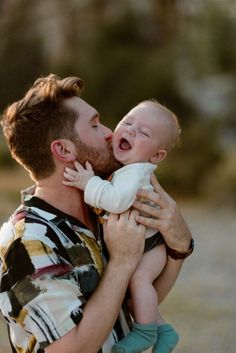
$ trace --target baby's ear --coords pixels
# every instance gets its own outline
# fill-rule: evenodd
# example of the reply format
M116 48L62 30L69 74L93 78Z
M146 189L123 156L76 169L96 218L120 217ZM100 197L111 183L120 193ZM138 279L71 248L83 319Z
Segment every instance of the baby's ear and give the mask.
M167 155L167 151L166 150L162 150L162 149L160 150L151 157L150 162L154 164L158 164L157 163L162 161L166 156Z
M59 160L66 163L70 162L74 162L76 160L76 156L73 144L71 141L64 139L57 139L59 140L54 140L51 144L51 150L54 157Z

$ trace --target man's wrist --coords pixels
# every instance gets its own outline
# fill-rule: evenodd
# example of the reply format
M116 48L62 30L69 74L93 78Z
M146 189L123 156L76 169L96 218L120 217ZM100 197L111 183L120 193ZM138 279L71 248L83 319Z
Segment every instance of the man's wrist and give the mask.
M192 254L192 253L194 249L194 241L192 237L189 246L189 248L185 251L181 251L171 248L167 246L167 255L176 260L180 259L184 259Z
M109 266L113 267L118 270L119 268L120 270L120 271L125 273L127 277L131 277L137 266L138 262L139 261L122 261L119 259L114 258L110 258L109 261Z

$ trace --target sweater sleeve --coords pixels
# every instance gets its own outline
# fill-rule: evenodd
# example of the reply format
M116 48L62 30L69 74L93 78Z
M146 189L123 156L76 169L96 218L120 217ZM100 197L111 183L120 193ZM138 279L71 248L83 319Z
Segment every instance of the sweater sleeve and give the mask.
M140 186L140 182L143 177L142 168L132 168L127 166L118 170L113 177L111 182L104 180L97 176L92 177L86 185L84 197L85 197L85 202L89 204L94 207L103 209L109 212L118 214L124 212L131 207L135 199L137 191Z

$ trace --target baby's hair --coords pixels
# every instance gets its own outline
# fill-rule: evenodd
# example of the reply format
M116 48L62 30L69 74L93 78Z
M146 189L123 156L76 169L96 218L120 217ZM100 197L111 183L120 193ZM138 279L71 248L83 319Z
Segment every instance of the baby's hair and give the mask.
M181 129L178 118L177 117L172 111L162 104L155 99L153 98L152 98L140 102L139 104L148 103L150 103L157 107L159 110L165 113L165 119L168 119L170 124L174 128L172 136L168 144L168 150L172 149L175 145L179 142L181 134Z

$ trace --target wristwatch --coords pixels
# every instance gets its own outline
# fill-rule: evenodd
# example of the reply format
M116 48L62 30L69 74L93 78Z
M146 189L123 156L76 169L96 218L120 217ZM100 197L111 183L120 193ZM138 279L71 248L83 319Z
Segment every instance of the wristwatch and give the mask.
M184 259L190 255L191 255L194 249L194 241L192 237L189 247L189 249L185 252L183 253L171 248L167 246L167 254L172 258L176 260L180 259Z

